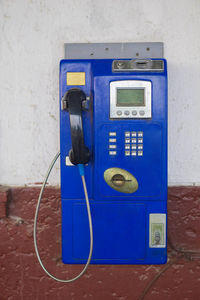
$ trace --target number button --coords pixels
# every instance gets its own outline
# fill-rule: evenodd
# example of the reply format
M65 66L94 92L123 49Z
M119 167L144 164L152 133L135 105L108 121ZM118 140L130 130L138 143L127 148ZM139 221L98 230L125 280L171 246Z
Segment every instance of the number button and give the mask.
M137 139L136 138L132 138L131 141L131 143L136 143L137 141Z
M138 143L143 143L143 138L138 138Z
M141 110L142 111L139 111L140 116L144 116L145 115L145 111Z
M133 110L132 113L133 116L136 116L137 115L137 111L135 110Z
M137 133L134 131L132 132L131 133L131 137L136 137Z
M109 155L116 155L116 151L109 151Z
M130 132L126 131L128 132L125 132L125 137L130 137Z
M127 117L130 113L127 109L124 113Z
M116 142L116 138L109 138L109 142L111 143L115 143Z
M121 116L122 115L122 111L119 110L116 112L118 116Z
M109 149L116 149L116 145L111 144L110 146L109 144Z
M125 151L125 156L130 156L130 151Z
M132 156L136 156L137 155L136 151L132 151L131 154Z
M138 133L138 137L143 137L143 132L139 131Z
M109 136L116 136L116 132L109 132Z

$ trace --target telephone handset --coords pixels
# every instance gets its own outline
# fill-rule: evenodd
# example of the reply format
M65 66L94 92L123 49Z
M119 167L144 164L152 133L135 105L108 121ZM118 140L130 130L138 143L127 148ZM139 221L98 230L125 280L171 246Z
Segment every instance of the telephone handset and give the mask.
M72 88L66 92L63 98L63 104L64 102L63 108L69 112L70 122L71 136L72 144L72 148L69 152L69 158L72 164L76 165L81 164L87 164L90 159L90 154L89 149L85 146L84 141L83 131L82 118L83 103L86 99L86 97L85 93L81 90L77 88Z
M83 275L87 269L90 263L92 257L93 249L93 229L91 213L89 200L85 178L84 173L84 165L88 163L90 158L90 154L89 149L85 146L84 141L82 121L82 112L86 98L85 93L81 90L77 88L72 88L66 92L62 100L63 110L67 110L69 112L72 146L72 148L69 152L69 158L72 164L78 166L80 176L82 181L86 204L88 217L88 221L90 236L90 246L87 260L85 265L81 272L76 276L70 279L61 279L56 277L49 272L43 264L38 250L37 241L37 222L39 209L44 189L50 173L56 161L60 155L60 152L57 153L51 164L44 181L39 196L35 214L34 225L34 241L35 251L40 264L45 273L53 279L59 282L65 283L69 283L75 281Z

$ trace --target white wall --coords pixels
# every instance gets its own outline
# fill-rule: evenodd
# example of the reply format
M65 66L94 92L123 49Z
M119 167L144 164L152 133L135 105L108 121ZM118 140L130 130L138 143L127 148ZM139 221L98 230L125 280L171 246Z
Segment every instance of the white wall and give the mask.
M59 133L58 86L59 61L64 55L63 42L144 42L163 41L165 46L165 56L168 60L169 80L169 184L200 184L200 96L199 92L200 82L200 0L194 0L75 0L0 0L0 183L17 185L30 184L41 182L51 160L59 148ZM53 172L50 183L55 184L59 183L59 163L57 169Z

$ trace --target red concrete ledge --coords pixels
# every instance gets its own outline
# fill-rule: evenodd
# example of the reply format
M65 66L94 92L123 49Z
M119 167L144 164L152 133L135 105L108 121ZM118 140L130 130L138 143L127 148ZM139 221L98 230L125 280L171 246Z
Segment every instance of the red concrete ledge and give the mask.
M164 265L91 265L85 275L79 280L71 284L64 284L53 281L45 275L38 263L33 246L33 222L37 200L40 191L40 187L20 187L14 188L0 187L0 233L1 238L0 247L0 291L0 300L16 300L20 299L37 300L47 299L52 300L58 299L77 300L85 299L92 300L178 300L195 300L200 299L200 197L200 187L181 187L168 187L168 264ZM61 211L60 188L47 187L42 199L38 221L38 244L41 256L45 265L49 271L61 278L70 278L79 273L82 267L78 265L63 265L61 261Z
M6 218L4 217L8 216L9 212L9 203L11 199L10 200L11 193L9 192L11 192L9 187L4 186L0 186L0 218Z

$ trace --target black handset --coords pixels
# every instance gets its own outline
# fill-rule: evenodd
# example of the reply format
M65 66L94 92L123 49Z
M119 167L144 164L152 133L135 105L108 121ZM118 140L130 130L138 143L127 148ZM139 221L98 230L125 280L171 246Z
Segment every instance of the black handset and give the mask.
M84 92L80 89L76 88L72 88L66 92L62 100L64 105L63 104L63 109L67 110L69 112L70 120L71 137L72 141L72 148L69 152L69 158L72 164L76 165L79 164L87 164L90 158L90 154L89 149L85 146L84 141L83 128L82 123L82 119L83 101L87 100L86 99L86 96Z

